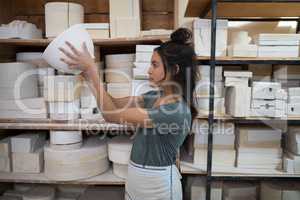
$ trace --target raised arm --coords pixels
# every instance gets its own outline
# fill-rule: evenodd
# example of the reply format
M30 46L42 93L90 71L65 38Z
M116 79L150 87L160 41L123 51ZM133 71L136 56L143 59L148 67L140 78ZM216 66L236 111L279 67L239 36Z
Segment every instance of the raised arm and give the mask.
M98 105L102 112L104 119L109 122L118 123L130 123L136 125L143 126L147 126L151 125L148 114L145 109L144 109L136 105L140 105L143 101L141 97L130 97L118 99L113 98L105 91L103 82L100 78L98 74L98 69L93 59L89 53L85 44L83 44L83 50L81 51L77 50L73 45L68 42L66 42L70 50L59 48L65 54L67 58L61 58L62 61L69 65L70 68L74 68L82 70L84 78L88 81L91 89L97 100Z

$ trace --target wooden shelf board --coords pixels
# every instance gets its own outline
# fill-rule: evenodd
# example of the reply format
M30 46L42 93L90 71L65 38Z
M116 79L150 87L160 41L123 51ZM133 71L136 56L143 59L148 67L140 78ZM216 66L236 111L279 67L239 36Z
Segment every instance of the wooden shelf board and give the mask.
M259 117L248 117L244 118L240 117L233 117L226 115L222 116L215 116L214 119L217 120L224 120L241 121L300 121L300 116L295 117L281 118L277 118ZM208 119L208 116L197 116L197 119Z
M286 178L284 177L291 178L300 178L300 174L294 174L283 172L284 171L265 169L243 169L234 167L225 169L217 168L213 167L212 174L212 176L219 177L277 177L281 177ZM205 175L206 173L206 166L197 166L190 162L185 161L181 161L180 163L181 173L184 174L190 174Z
M238 0L234 2L234 0L219 0L217 6L217 17L222 18L272 18L279 19L285 17L289 17L298 18L300 15L300 1L298 0L289 1L275 0L267 2L265 1L256 1L250 2ZM189 0L185 15L188 17L211 17L211 0Z
M221 177L269 177L288 178L300 178L300 174L296 174L288 173L283 171L272 169L274 170L266 169L247 169L233 168L231 169L226 171L222 171L219 169L217 169L212 172L212 176Z
M122 45L130 45L146 43L159 43L167 39L167 37L156 36L152 36L150 37L130 38L126 38L106 39L99 39L93 40L94 44L97 45L105 46ZM53 39L0 39L0 45L5 45L24 46L39 46L43 47L48 45L52 40Z
M15 129L18 130L77 130L84 130L107 131L134 131L136 128L128 126L125 125L108 123L104 121L100 120L86 120L82 119L71 121L54 121L50 119L0 119L0 129L9 130ZM247 122L273 121L283 121L296 122L300 121L300 117L278 118L251 117L245 118L239 118L228 116L215 116L214 119L224 121ZM197 119L207 120L209 116L197 116Z
M0 172L0 182L4 182L23 183L36 183L57 184L74 184L95 185L123 185L125 184L125 180L120 178L116 176L112 173L112 170L110 170L106 172L97 176L82 180L70 181L59 181L51 180L46 177L44 173L37 174L9 173Z
M227 56L225 57L216 57L216 60L219 61L244 61L242 60L249 61L258 61L256 60L263 61L267 61L271 60L278 61L290 61L288 60L295 61L300 61L300 57L295 58L293 57L289 58L285 57L280 58L262 57L231 57ZM210 57L208 56L198 56L197 59L200 60L210 60Z
M119 131L134 130L132 129L134 128L123 125L108 123L104 121L98 120L86 120L82 119L71 121L55 121L48 119L26 119L28 120L23 119L17 120L19 119L0 119L0 129L5 129L7 130L11 129L15 129L40 130L85 130L108 131Z
M269 64L285 64L296 65L300 65L300 57L294 58L281 58L261 57L257 57L253 58L249 57L216 57L216 64L220 65L223 64L263 64L261 63ZM198 62L203 63L201 62L208 63L210 62L210 57L206 56L198 56L197 58Z

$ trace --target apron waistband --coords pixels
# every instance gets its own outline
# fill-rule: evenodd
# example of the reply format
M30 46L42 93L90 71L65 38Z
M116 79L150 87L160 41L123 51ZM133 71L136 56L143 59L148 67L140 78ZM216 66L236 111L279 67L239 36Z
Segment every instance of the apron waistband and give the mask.
M130 161L129 164L134 167L144 169L154 170L163 171L167 170L173 167L173 165L167 166L150 166L137 164L132 161Z

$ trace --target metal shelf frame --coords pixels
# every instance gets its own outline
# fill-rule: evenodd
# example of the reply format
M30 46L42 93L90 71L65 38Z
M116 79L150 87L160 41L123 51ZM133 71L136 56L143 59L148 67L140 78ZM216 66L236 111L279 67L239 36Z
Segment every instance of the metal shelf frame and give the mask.
M217 8L218 2L243 3L282 3L300 3L300 0L284 0L238 0L211 0L209 5L205 10L205 16L211 10L211 49L211 56L207 59L198 59L198 63L203 64L209 64L211 68L210 73L210 87L209 110L208 121L209 127L208 132L208 136L207 167L206 196L206 200L211 200L211 185L212 181L219 180L300 180L300 177L280 177L276 176L272 177L254 176L240 176L228 175L224 176L214 175L212 172L212 160L213 128L213 124L215 120L214 111L214 92L215 77L214 77L216 65L235 65L258 64L277 64L300 65L300 59L269 59L271 60L263 59L237 59L220 59L216 58L215 54L216 46L216 34ZM263 18L259 18L249 19L249 20L253 21L258 20L262 22ZM252 121L250 119L247 123L257 122L257 120ZM274 19L266 19L266 21L273 20ZM248 19L242 18L242 20L248 20ZM284 20L286 19L276 19L278 20ZM294 122L297 123L297 121Z

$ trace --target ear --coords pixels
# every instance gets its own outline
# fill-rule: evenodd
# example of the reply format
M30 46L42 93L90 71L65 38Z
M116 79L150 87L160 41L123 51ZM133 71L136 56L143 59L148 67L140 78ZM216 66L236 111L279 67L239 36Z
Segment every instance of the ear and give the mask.
M175 67L175 74L178 74L180 70L180 68L178 64L176 64Z

